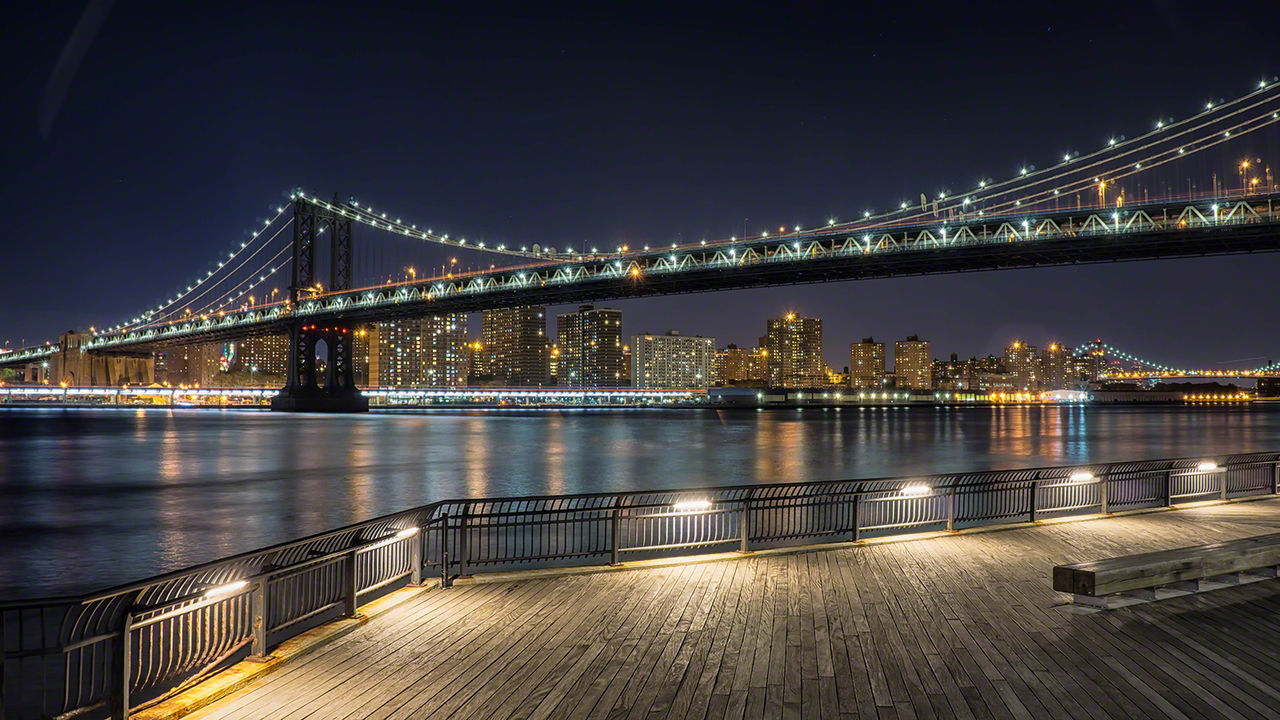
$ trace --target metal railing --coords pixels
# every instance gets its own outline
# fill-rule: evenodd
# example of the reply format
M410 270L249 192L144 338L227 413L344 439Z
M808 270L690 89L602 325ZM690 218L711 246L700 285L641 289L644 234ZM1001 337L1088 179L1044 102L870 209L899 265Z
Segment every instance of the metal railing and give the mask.
M902 478L718 487L680 490L444 501L84 596L0 603L0 719L24 720L65 715L119 718L169 695L238 660L264 657L279 643L325 621L356 614L361 605L396 588L435 574L447 588L454 578L487 571L612 563L633 559L844 541L1278 493L1280 452Z

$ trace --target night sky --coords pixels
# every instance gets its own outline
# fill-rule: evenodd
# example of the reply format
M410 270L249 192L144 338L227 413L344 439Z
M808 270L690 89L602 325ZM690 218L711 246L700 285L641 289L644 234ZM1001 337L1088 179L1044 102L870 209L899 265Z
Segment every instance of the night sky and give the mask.
M676 6L601 4L579 7L468 3L244 5L122 2L8 6L3 27L2 202L5 263L0 268L0 344L43 341L68 328L112 324L154 304L256 226L296 186L360 199L432 229L509 244L634 246L713 238L793 224L816 225L987 177L1004 179L1023 163L1049 164L1066 150L1092 151L1115 133L1141 134L1157 117L1185 117L1211 99L1237 97L1280 70L1272 3L1057 3L1058 15L991 4L891 3L869 10L862 3ZM765 319L791 310L824 318L827 360L837 368L848 364L848 342L869 334L889 342L912 333L934 341L934 355L996 353L1012 339L1079 343L1098 336L1133 353L1163 362L1204 366L1247 358L1280 359L1280 336L1272 330L1280 256L1264 255L856 282L619 302L626 334L673 329L748 345L764 332ZM1279 167L1275 145L1248 149Z

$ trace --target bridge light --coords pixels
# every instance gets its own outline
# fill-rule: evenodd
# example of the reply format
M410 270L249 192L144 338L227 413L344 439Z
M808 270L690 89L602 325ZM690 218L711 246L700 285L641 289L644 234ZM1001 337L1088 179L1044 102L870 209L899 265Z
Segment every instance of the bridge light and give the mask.
M1214 106L1212 102L1208 102L1207 104L1206 102L1206 110L1211 110Z
M1063 158L1063 162L1068 162L1072 159L1071 158L1070 154L1065 154Z
M1117 143L1115 138L1111 138L1108 142L1108 146L1113 146Z
M1163 121L1161 120L1156 122L1155 127L1158 130L1163 128Z
M900 203L900 207L901 209L905 209L908 207L908 203L904 201Z
M1028 172L1027 167L1026 169L1025 167L1020 169L1020 175L1024 175L1025 176Z

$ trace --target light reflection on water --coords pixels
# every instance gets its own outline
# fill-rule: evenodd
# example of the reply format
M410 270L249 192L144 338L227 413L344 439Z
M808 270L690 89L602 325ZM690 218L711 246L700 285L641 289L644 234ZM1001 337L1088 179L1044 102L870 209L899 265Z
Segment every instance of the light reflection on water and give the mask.
M81 591L119 583L441 499L453 497L545 494L904 475L1280 449L1280 407L1068 407L945 408L744 411L740 410L638 410L538 412L450 411L355 416L283 415L249 411L167 410L0 410L0 599Z

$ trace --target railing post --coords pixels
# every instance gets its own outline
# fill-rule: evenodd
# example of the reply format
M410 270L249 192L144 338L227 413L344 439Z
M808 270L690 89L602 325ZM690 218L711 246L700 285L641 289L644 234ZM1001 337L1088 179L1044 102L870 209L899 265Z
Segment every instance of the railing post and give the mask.
M862 496L861 492L857 492L854 496L853 507L853 520L852 541L859 542L861 538L861 525L860 518L862 502Z
M620 498L615 501L610 514L611 547L610 566L616 566L620 565L620 546L621 540L620 513L620 509L617 504L620 500Z
M425 542L425 533L420 530L411 536L410 559L412 567L411 583L416 586L422 584L423 552L423 546Z
M954 531L955 513L955 509L956 487L952 486L947 489L947 494L946 501L947 511L946 530L949 532Z
M1100 508L1101 514L1109 514L1109 481L1108 476L1104 474L1098 480L1100 484L1100 493L1101 499Z
M1217 471L1220 477L1220 499L1224 501L1228 499L1228 469L1224 467Z
M460 533L458 557L459 555L459 570L458 577L465 577L467 574L467 567L469 560L470 541L468 529L470 512L470 504L468 503L463 505L463 509L460 519L459 527Z
M114 706L111 710L114 720L128 720L130 705L130 698L132 667L132 650L130 641L133 617L133 613L131 609L125 612L121 629L117 638L118 645L113 680L115 691Z
M451 582L448 569L450 561L449 550L449 516L446 511L441 518L441 584L442 588L447 588L451 587Z
M1173 471L1170 470L1165 471L1164 496L1164 507L1171 507L1172 491L1172 483Z
M267 594L269 586L269 577L263 576L254 582L250 597L251 605L252 629L253 633L250 659L257 660L266 660L268 656L267 651Z
M349 617L356 617L358 604L358 550L352 550L347 555L344 569L344 616Z
M750 552L750 533L751 531L750 522L752 498L754 493L754 489L748 491L746 496L741 503L740 534L740 552L745 553Z
M1039 484L1038 480L1033 480L1029 488L1030 501L1029 506L1029 522L1036 523L1037 516L1038 488Z
M1273 464L1273 471L1272 494L1280 494L1280 461L1278 461Z

